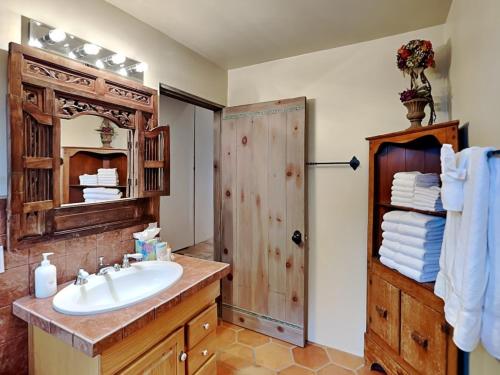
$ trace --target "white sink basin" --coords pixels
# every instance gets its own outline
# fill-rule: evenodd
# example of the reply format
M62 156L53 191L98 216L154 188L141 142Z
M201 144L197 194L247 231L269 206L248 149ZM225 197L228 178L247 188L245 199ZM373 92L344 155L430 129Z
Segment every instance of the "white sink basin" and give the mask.
M168 288L181 278L183 271L183 267L174 262L156 261L145 261L132 264L130 268L126 268L119 271L111 271L103 276L92 275L88 277L88 283L81 285L69 285L57 293L53 300L54 309L62 313L72 315L88 315L116 310L139 302L150 297L159 292Z

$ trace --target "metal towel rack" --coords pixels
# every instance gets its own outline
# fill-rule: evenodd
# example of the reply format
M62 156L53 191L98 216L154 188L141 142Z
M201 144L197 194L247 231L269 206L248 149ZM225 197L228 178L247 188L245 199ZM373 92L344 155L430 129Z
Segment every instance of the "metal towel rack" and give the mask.
M348 165L354 170L355 170L360 166L360 162L356 157L354 155L350 161L342 162L308 162L305 164L309 166L328 165Z

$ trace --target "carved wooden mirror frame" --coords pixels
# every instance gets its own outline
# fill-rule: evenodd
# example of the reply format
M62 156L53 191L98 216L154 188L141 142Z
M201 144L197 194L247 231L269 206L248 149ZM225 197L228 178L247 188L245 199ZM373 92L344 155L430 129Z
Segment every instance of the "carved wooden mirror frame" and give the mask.
M159 207L159 195L169 195L170 176L169 153L169 126L158 126L157 91L117 75L86 66L78 62L33 48L11 43L9 47L9 108L10 125L9 129L10 151L9 195L7 211L8 219L8 248L20 247L43 240L91 234L157 220ZM70 119L82 115L95 115L109 119L120 127L133 130L133 143L128 145L134 160L131 176L136 199L126 199L110 203L69 206L61 206L59 177L61 162L60 151L61 119Z

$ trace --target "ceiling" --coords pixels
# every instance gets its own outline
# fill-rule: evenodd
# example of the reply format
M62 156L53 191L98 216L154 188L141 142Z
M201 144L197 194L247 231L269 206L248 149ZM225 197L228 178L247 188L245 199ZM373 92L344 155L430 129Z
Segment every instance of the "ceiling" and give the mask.
M375 39L444 23L452 0L105 0L164 33L223 68L234 68L297 55Z

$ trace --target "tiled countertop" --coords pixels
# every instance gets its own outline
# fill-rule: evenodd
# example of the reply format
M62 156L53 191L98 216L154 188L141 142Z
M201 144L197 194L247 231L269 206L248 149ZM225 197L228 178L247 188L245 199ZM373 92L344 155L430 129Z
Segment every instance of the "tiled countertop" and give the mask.
M52 297L44 299L37 299L33 296L27 296L15 301L13 305L13 313L21 319L57 337L77 349L91 356L96 356L111 346L140 329L170 308L178 304L186 298L212 283L226 276L230 270L229 264L203 260L180 255L176 255L175 261L182 265L184 270L181 279L168 289L132 306L111 312L84 316L72 316L59 313L52 308ZM63 288L66 284L59 287Z

